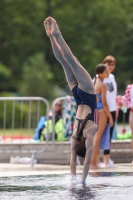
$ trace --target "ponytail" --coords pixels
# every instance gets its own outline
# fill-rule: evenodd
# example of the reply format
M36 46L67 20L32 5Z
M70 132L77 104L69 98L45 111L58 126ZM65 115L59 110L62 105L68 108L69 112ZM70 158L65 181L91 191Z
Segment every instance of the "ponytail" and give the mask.
M101 72L101 74L102 74L106 68L106 65L104 64L98 64L95 69L95 75L94 82L94 86L96 84L96 80Z
M94 86L96 83L96 79L100 76L96 73L95 72L94 82Z

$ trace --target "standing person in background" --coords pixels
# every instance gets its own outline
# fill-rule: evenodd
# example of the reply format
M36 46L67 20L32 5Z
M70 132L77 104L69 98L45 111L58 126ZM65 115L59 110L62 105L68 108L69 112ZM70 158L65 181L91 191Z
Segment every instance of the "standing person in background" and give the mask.
M111 142L113 131L115 123L115 121L116 121L118 117L118 113L116 101L117 91L117 86L116 82L115 77L112 73L115 69L116 64L116 60L113 56L109 55L104 58L103 63L108 67L110 75L109 73L109 76L106 78L105 78L103 82L107 85L107 91L106 96L109 109L110 112L112 116L114 124L113 125L110 129L110 142ZM107 167L109 168L114 167L114 163L110 158L110 149L106 149L105 151L104 149L104 155L103 159L106 166ZM109 159L109 163L107 163L108 161Z
M126 107L130 109L129 118L129 123L132 133L132 138L131 147L133 150L133 84L129 84L126 89L125 92L125 96L124 94L125 98L125 102L124 102ZM133 160L132 163L133 165Z
M97 97L97 106L99 114L99 120L98 131L97 131L94 139L93 150L91 161L91 169L94 169L98 167L100 168L103 167L99 161L98 154L99 152L101 139L104 132L107 124L109 123L110 127L114 126L113 125L113 121L111 113L110 113L106 99L107 87L103 81L105 77L106 79L109 75L109 72L107 66L104 64L100 64L96 66L95 73L95 81L94 79L95 90Z

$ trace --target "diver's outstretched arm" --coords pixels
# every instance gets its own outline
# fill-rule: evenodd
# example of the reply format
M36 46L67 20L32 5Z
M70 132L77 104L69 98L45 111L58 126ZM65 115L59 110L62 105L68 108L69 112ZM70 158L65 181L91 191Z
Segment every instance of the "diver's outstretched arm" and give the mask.
M71 153L70 166L71 174L74 176L76 176L76 159L77 157L75 147L76 143L75 139L72 138L71 143Z
M90 165L91 158L93 149L93 145L92 143L88 149L86 149L86 154L83 167L83 171L81 179L82 184L85 184L86 178L88 174ZM85 141L88 142L87 140L90 140L88 139Z
M86 148L86 153L83 167L83 171L81 179L81 182L84 184L86 180L86 178L88 174L91 160L91 158L93 150L93 142L95 134L97 127L98 126L94 125L90 128L92 129L89 129L89 134L86 135L88 135L85 142ZM88 131L87 129L86 131Z

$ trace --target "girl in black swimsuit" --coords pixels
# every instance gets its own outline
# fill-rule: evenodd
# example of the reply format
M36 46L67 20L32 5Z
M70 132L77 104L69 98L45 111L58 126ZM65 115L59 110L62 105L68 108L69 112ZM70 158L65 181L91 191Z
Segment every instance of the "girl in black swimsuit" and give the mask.
M73 94L78 106L75 123L74 124L74 131L73 136L71 142L71 158L70 162L71 174L76 177L76 160L78 152L77 151L77 144L82 143L83 140L84 150L84 157L85 155L83 171L81 179L81 183L83 183L84 184L88 173L93 147L93 140L95 133L97 129L97 125L96 121L97 117L96 104L96 99L93 82L90 76L77 59L72 53L70 49L63 38L58 26L56 22L52 17L48 17L44 22L44 26L46 30L46 34L49 36L55 57L61 64L65 73L68 84L71 90L74 91ZM79 121L81 121L80 125ZM74 89L77 88L76 90Z

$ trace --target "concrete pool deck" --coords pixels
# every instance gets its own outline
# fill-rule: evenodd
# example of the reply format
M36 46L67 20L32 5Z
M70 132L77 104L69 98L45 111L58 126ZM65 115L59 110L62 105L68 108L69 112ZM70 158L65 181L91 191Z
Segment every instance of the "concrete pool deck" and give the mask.
M70 173L70 166L68 165L59 165L41 164L35 164L33 168L28 164L20 164L0 163L0 177L20 176L40 175L57 174L66 174ZM121 164L115 164L115 168L101 169L90 170L90 172L133 172L133 164L129 163L123 163ZM77 173L81 173L83 168L82 164L81 166L77 166Z

